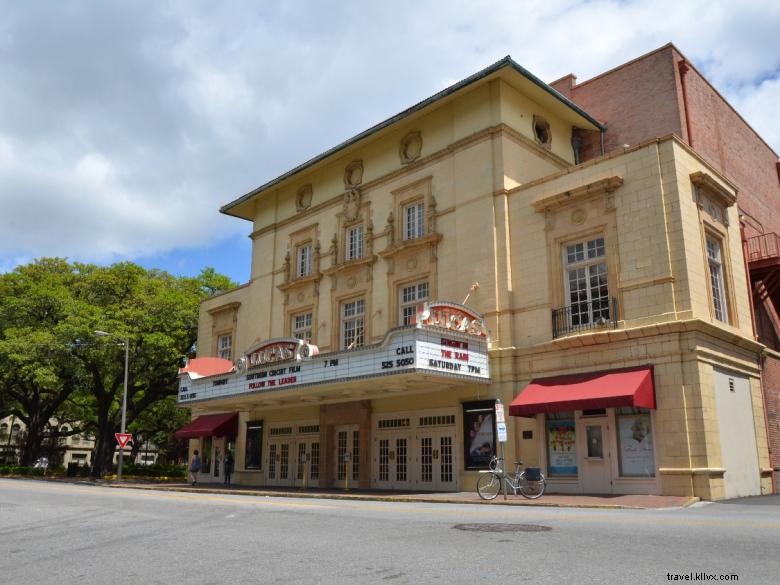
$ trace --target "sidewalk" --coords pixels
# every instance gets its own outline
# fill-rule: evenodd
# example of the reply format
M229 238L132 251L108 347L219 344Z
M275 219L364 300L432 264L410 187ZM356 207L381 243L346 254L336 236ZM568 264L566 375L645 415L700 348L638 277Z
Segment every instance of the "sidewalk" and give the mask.
M262 488L242 486L227 487L222 484L200 484L193 486L183 483L146 483L124 482L120 484L113 483L110 487L117 487L148 490L254 496L263 497L310 498L394 502L411 502L499 505L626 509L656 509L685 507L697 502L700 498L692 497L642 495L593 495L547 494L536 500L529 500L519 496L509 495L505 500L502 494L494 500L487 502L482 500L475 491L438 493L426 492L407 492L353 489L347 490L316 488L305 490L298 488Z

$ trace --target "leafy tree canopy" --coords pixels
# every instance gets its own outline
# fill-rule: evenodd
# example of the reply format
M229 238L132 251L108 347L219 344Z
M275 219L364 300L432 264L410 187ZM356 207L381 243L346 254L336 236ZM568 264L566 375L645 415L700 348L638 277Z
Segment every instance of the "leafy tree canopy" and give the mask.
M44 258L0 276L0 408L18 415L28 427L28 438L22 456L24 464L38 456L43 442L57 440L57 429L47 429L49 418L74 421L96 437L95 475L110 467L114 449L114 433L119 431L124 374L125 346L127 342L129 369L127 403L127 425L131 423L158 401L176 393L177 368L193 347L197 333L198 305L203 298L236 286L227 278L208 267L197 277L175 277L166 272L146 269L128 262L103 267L90 264L73 263L57 258ZM110 336L98 337L94 331L106 331Z

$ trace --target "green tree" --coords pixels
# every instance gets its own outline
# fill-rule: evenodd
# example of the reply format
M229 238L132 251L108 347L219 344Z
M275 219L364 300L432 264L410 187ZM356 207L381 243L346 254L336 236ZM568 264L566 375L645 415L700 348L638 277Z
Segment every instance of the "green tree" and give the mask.
M0 277L0 390L9 394L18 405L19 416L28 426L28 437L24 452L27 459L37 456L45 439L56 440L56 431L44 432L47 420L58 415L81 421L81 427L68 432L87 431L94 435L96 443L92 474L98 476L111 468L115 445L114 433L120 430L122 396L124 380L124 342L129 346L129 377L127 401L127 426L158 401L177 393L177 369L194 344L197 332L198 304L204 297L234 286L230 280L208 268L197 278L175 277L163 271L145 269L132 263L119 263L106 267L68 262L60 259L42 259ZM96 337L95 330L108 331L111 337Z

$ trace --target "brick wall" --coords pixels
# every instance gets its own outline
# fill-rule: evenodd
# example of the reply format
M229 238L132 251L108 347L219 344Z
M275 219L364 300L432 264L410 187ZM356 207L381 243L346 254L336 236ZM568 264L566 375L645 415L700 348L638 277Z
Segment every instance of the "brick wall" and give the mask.
M770 465L776 469L780 468L780 359L769 357L764 361L763 371L764 397L768 423L768 437L770 453ZM780 492L780 472L776 471L773 473L775 490Z
M603 140L606 152L657 137L673 133L692 143L695 150L738 187L740 211L746 216L746 233L748 237L764 232L780 233L780 181L778 175L776 154L705 79L695 68L690 67L685 75L685 81L691 137L688 137L678 63L685 58L670 44L577 85L573 74L553 82L552 86L608 126ZM582 161L600 155L599 133L583 133Z

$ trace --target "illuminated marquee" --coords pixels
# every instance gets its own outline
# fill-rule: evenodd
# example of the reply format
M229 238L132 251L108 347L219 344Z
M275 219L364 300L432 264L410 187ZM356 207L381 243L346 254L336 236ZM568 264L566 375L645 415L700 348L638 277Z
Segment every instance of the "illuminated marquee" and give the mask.
M441 301L433 301L425 304L417 316L416 323L418 328L440 328L482 338L489 341L490 335L482 317L464 305Z
M285 361L301 361L316 356L319 352L318 347L298 338L275 338L250 347L241 358L236 361L236 369L240 371Z

